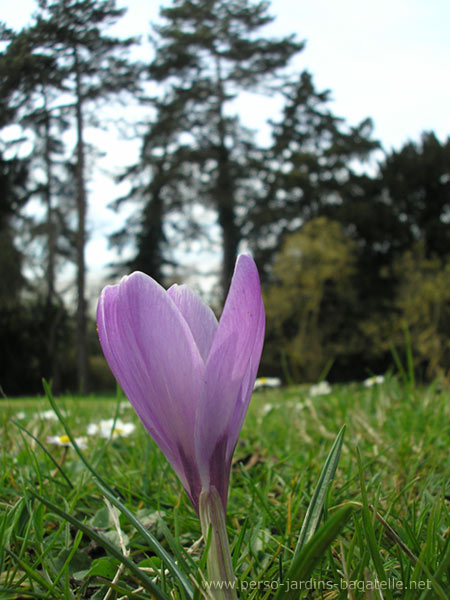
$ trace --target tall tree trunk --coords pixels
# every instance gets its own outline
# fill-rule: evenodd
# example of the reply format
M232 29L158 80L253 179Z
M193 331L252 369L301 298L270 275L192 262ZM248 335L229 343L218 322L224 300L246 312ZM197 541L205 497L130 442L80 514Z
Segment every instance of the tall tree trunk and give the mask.
M154 165L158 170L153 182L149 188L149 194L150 198L145 207L143 217L142 231L138 237L138 250L135 258L131 265L133 269L145 272L157 281L163 282L162 263L162 246L165 240L164 225L164 202L161 194L163 186L160 182L162 169L161 165Z
M84 172L84 163L85 153L83 135L84 131L83 124L83 100L77 48L75 46L74 51L76 98L77 159L76 166L76 195L78 222L76 238L77 290L76 337L77 363L78 391L82 394L87 393L88 385L87 327L86 312L85 283L86 275L85 254L86 232L86 213L87 205Z
M223 145L219 150L218 174L216 195L218 215L218 221L222 231L222 288L223 300L225 300L230 282L232 277L241 236L239 228L236 223L236 215L233 180L230 173L229 154L227 148Z
M48 326L46 342L48 356L47 356L49 372L44 375L53 381L53 392L58 391L60 375L59 364L59 359L56 346L57 332L58 327L62 314L61 307L58 299L56 295L55 280L56 248L56 238L53 203L53 175L51 149L51 118L47 103L47 98L45 90L43 88L44 112L44 157L46 176L46 183L44 191L44 201L47 211L47 250L48 252L46 274L46 280L47 286L45 304L46 315Z
M218 171L217 180L216 198L218 215L218 221L222 231L222 249L223 253L222 260L222 297L225 302L228 289L234 270L236 258L241 237L241 233L236 221L235 190L231 168L229 151L226 145L226 126L223 111L225 100L224 84L222 76L220 58L216 57L217 94L218 99L217 108L217 120L219 142L217 150L217 167Z
M47 211L47 237L48 251L46 275L47 291L47 296L46 301L48 305L53 301L55 292L55 239L54 216L52 197L53 195L53 180L51 150L51 129L50 116L45 89L43 89L44 111L44 133L45 139L44 156L46 176L46 183L44 191L44 201Z

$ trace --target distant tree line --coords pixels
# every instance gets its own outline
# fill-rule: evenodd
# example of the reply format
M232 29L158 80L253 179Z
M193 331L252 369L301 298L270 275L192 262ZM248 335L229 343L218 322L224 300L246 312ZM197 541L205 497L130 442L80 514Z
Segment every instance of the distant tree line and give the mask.
M444 143L427 131L418 142L407 142L399 151L383 152L373 136L370 118L353 127L331 112L329 91L317 90L310 72L294 70L293 61L305 45L294 36L274 38L264 28L272 22L268 2L252 0L175 0L161 8L159 24L152 28L153 55L148 63L132 61L127 50L139 42L110 35L107 31L125 13L111 0L40 0L32 23L17 33L2 25L0 64L0 129L6 133L15 124L16 138L0 134L0 268L3 284L0 294L0 384L7 395L40 392L42 376L52 380L56 389L80 391L109 389L114 385L99 351L94 325L87 314L85 245L87 241L87 215L90 203L87 182L95 164L95 149L86 143L86 127L103 125L101 107L116 102L140 102L149 115L142 125L140 159L124 171L119 180L128 182L130 192L114 201L115 210L128 203L133 208L123 226L109 241L132 257L115 266L115 275L138 269L167 284L179 272L174 249L181 243L215 243L207 226L197 216L201 207L213 213L220 230L222 265L218 298L224 298L239 249L250 249L259 265L267 313L267 335L261 370L294 381L358 379L388 369L395 353L411 348L417 372L426 379L447 374L450 345L450 138ZM280 98L282 115L269 121L269 142L262 144L247 126L237 107L242 93ZM75 309L64 301L58 274L72 264L76 304ZM30 152L18 152L26 139Z

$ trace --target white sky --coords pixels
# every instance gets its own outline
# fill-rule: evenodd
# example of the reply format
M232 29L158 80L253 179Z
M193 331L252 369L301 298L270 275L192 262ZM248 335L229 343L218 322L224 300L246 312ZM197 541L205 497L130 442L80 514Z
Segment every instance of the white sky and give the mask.
M398 148L408 140L418 140L422 131L433 130L442 141L450 135L450 0L272 0L270 13L277 19L266 31L273 36L294 33L307 42L306 49L297 57L295 68L311 70L317 89L330 89L332 93L332 111L354 125L369 115L374 121L374 137L380 140L385 149ZM107 249L106 235L119 227L124 217L112 213L105 207L118 195L117 188L104 174L95 173L90 186L91 197L89 218L92 235L87 250L87 258L93 280L100 271L106 276L103 266L115 257ZM128 5L128 12L117 27L123 35L142 35L143 41L149 29L146 24L157 19L158 4L169 5L169 1L157 2L150 0L118 0L118 6ZM97 134L95 140L101 139L106 156L101 162L101 171L114 172L120 165L129 164L136 157L138 146L125 143L116 137ZM26 23L35 7L33 0L0 0L0 19L17 30ZM244 124L260 131L274 109L274 105L261 100L242 109Z

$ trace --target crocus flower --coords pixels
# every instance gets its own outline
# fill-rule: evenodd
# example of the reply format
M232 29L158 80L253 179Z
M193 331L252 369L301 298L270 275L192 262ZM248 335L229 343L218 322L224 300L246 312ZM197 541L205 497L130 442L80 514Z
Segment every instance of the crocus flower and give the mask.
M184 285L173 285L167 291L147 275L137 272L123 278L119 284L106 287L101 293L97 313L99 339L109 366L148 432L166 456L182 483L195 509L199 513L200 494L212 493L219 497L225 511L232 457L253 389L263 344L265 320L258 274L255 263L249 255L239 255L228 295L219 323L212 311L193 290Z

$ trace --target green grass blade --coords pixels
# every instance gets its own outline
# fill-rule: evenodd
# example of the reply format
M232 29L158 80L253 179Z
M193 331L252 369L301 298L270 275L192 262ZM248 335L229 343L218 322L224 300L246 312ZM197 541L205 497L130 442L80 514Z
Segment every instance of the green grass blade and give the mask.
M330 517L296 555L290 566L275 596L275 600L282 598L298 600L301 585L312 576L313 571L318 562L323 558L330 545L344 527L354 511L354 507L350 505L340 509ZM283 582L290 584L284 587ZM293 582L297 582L298 586L294 586Z
M143 525L135 516L115 495L113 491L108 484L94 469L87 460L77 444L75 439L71 432L54 399L48 384L44 379L43 384L47 397L53 409L57 415L74 449L83 463L92 475L96 484L102 492L114 506L116 506L147 542L156 555L165 563L168 569L174 577L180 581L188 597L192 599L193 593L193 589L191 583L178 566L172 557L157 540Z
M398 352L396 348L393 343L390 343L389 346L394 362L401 377L404 384L407 385L408 383L408 378L406 373L402 362Z
M106 538L90 527L65 511L44 497L39 494L33 489L28 489L27 492L29 493L53 512L57 514L100 545L110 554L116 558L128 568L141 583L143 587L149 591L153 596L159 600L169 600L168 596L158 587L150 579L137 565L126 556Z
M410 334L408 326L405 322L403 326L404 332L406 351L406 357L408 373L408 381L411 387L415 387L415 381L414 362Z
M259 488L257 484L248 474L242 464L239 464L241 474L248 484L254 494L258 499L262 508L269 518L271 523L272 523L281 529L284 524L280 519L277 511L273 509L267 499L264 495Z
M70 488L73 489L74 486L65 472L52 455L37 437L35 436L22 425L16 421L12 420L12 424L17 427L25 433L35 441L48 457L65 480Z
M174 560L155 538L142 524L128 508L124 505L105 487L97 480L97 484L99 488L112 504L116 506L135 528L144 538L155 553L159 556L173 576L179 580L189 598L192 598L193 593L192 586L184 574L177 565Z
M318 483L306 513L299 536L294 554L293 561L301 550L303 546L307 543L318 529L319 523L328 489L330 484L334 477L339 460L345 432L345 424L339 432L327 458L319 479Z
M133 600L149 600L148 595L144 595L135 591L131 589L127 589L121 585L106 581L102 581L106 586L117 594L110 596L113 599L120 597L122 599L125 597L130 598Z
M48 592L43 596L43 600L50 598L56 586L65 573L69 566L70 562L78 549L79 545L81 541L83 532L79 529L74 539L72 547L61 568L60 571L54 580L52 585ZM71 594L72 598L74 596Z
M248 519L246 518L243 523L238 537L233 547L232 552L233 568L235 569L237 565L239 558L240 558L241 548L247 528L248 524Z
M442 557L440 565L434 576L434 578L430 578L433 586L433 590L428 589L421 594L420 600L423 600L431 595L429 593L433 591L438 595L441 600L448 600L448 596L446 596L445 592L440 584L437 580L444 574L445 570L450 567L450 544L448 544L444 556Z
M187 554L183 548L172 534L163 519L160 517L158 520L159 527L177 561L178 565L182 566L185 571L189 571L187 562L188 560L191 568L194 564L192 558Z
M7 552L16 562L19 567L27 574L30 579L35 581L44 588L51 590L51 585L37 570L33 569L21 558L15 553L11 550L7 550Z
M3 600L26 600L29 598L35 598L41 600L42 596L41 592L37 591L36 592L20 588L8 587L0 587L0 597Z
M372 521L371 513L368 502L366 489L364 479L364 475L360 453L358 448L356 449L360 480L362 503L362 515L363 527L370 553L379 581L384 582L385 588L384 592L387 599L393 599L389 589L388 577L384 569L383 562L378 545Z

